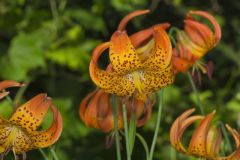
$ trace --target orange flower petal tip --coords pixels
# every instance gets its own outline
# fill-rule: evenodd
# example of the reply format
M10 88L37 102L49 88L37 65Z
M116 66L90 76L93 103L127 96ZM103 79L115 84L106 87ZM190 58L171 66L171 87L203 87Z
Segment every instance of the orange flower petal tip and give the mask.
M125 29L125 28L128 22L135 17L138 16L149 13L151 11L149 10L138 10L130 13L121 20L121 22L120 22L117 30L120 31L126 30Z

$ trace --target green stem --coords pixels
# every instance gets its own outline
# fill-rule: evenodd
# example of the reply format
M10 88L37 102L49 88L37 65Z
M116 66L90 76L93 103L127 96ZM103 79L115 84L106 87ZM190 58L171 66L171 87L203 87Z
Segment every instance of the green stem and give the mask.
M59 159L54 149L54 147L53 149L51 146L50 151L53 156L55 160L59 160Z
M193 90L195 92L197 103L198 106L202 115L204 115L205 114L203 108L199 95L198 91L194 82L189 71L188 70L187 74Z
M129 138L128 125L127 116L126 105L124 102L122 106L123 114L124 129L125 141L126 145L127 159L127 160L131 160L131 155L130 151Z
M142 144L145 150L146 154L146 160L148 159L149 155L149 149L147 144L145 140L140 134L136 133L136 135Z
M49 159L45 153L42 149L38 149L44 158L45 160L49 160Z
M24 82L25 85L19 89L13 101L13 103L15 107L18 106L19 102L20 101L28 86L31 80L31 78L27 78Z
M59 25L57 24L59 24L58 13L57 4L55 0L50 0L50 6L53 18L55 27L55 33L57 34L58 33L58 29Z
M231 153L233 149L232 148L228 134L224 125L220 120L218 123L221 128L224 138L226 141L227 145L229 148L229 149Z
M175 148L174 150L171 146L170 148L170 154L171 160L176 160L176 153Z
M13 106L13 102L10 96L8 95L6 95L6 98L8 102L9 102L11 106ZM2 90L5 92L6 92L6 90Z
M175 33L176 34L181 30L176 27L171 27L168 33L169 35L173 36L174 31Z
M133 112L131 112L131 116L129 126L129 137L128 135L129 140L130 154L132 154L134 148L136 133L136 122L135 113Z
M159 93L156 95L158 95L159 103L157 119L155 131L151 147L150 151L150 155L148 160L152 160L153 158L153 156L155 148L156 143L159 130L160 127L161 117L163 105L164 89L161 89Z
M120 139L118 129L118 117L117 119L118 112L118 105L117 105L115 97L113 95L112 100L113 107L114 121L114 126L115 140L117 155L117 160L121 160L120 144Z

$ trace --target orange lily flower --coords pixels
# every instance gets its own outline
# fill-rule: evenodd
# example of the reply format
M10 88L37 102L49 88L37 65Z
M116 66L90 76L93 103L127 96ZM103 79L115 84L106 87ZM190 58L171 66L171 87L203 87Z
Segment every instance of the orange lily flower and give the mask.
M185 73L190 67L194 65L193 69L199 70L199 69L204 73L210 72L211 68L210 68L205 64L198 60L202 58L207 52L217 45L221 38L221 29L218 23L214 17L208 13L203 11L191 11L187 16L185 22L185 26L184 31L178 31L177 34L177 46L178 47L173 50L173 63L175 67L176 72L180 71ZM202 17L206 19L213 25L214 31L213 31L206 25L200 22L199 22L192 17L192 15L197 15Z
M148 95L173 82L174 80L174 75L172 66L171 62L172 52L172 48L171 43L165 30L164 29L163 25L156 25L133 36L129 37L125 29L126 24L127 25L128 21L135 17L150 12L147 10L133 12L126 16L120 23L118 29L114 33L111 38L110 42L106 42L101 44L94 49L92 57L90 64L90 75L93 81L98 87L102 89L106 92L120 96L133 96L140 100L146 100ZM109 47L109 52L110 66L112 67L112 71L109 72L99 68L97 63L99 58L103 53ZM148 37L153 37L153 47L148 55L148 57L144 56L144 59L142 52L137 52L139 45L146 41L148 42ZM136 38L144 34L147 34L139 39Z
M212 119L215 113L215 111L214 111L206 116L202 116L198 115L194 116L189 116L196 110L194 109L189 109L176 119L172 125L170 132L170 141L172 146L178 151L185 154L203 158L206 158L210 160L236 160L240 159L240 135L237 133L238 132L227 125L227 128L229 131L233 136L236 142L237 150L227 157L218 157L219 149L220 151L220 146L222 139L222 135L220 131L220 130L210 126L211 124ZM188 149L185 148L181 142L181 137L182 139L183 134L187 127L197 120L201 120L200 124L199 125L195 130L193 134L189 144Z
M92 92L84 98L80 105L80 108L79 113L81 118L87 126L95 128L100 130L106 133L112 131L114 128L114 122L113 107L111 103L111 94L107 93L100 89L96 89L96 90ZM143 126L147 121L150 117L152 109L152 107L155 101L150 102L146 104L142 101L135 99L133 100L127 99L125 103L126 103L127 112L128 116L128 119L130 119L131 112L135 113L136 122L138 127ZM117 119L118 123L118 128L121 129L123 128L122 102L122 100L119 100L117 104L118 112Z
M24 85L17 82L9 80L3 80L5 81L1 81L0 84L0 99L1 99L9 94L9 92L5 91L6 88L15 87L20 87Z
M52 104L51 98L50 98L45 94L39 94L21 106L16 109L9 120L7 120L1 117L0 120L0 128L1 132L0 137L0 153L2 157L6 154L12 149L16 160L17 158L17 154L23 154L25 158L25 152L34 149L47 147L51 145L56 142L61 134L62 128L62 120L60 112ZM43 119L49 108L50 107L53 113L53 122L51 126L45 131L37 131L38 126L42 123Z

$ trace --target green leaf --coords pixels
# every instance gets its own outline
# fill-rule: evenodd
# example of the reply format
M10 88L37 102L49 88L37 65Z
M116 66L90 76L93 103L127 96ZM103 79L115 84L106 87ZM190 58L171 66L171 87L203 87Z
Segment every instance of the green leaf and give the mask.
M58 64L69 68L76 71L79 70L86 75L83 76L88 76L88 72L89 64L91 57L91 51L98 43L98 41L88 40L90 41L85 41L85 42L78 46L69 47L57 49L55 50L49 51L47 55L46 55L48 59Z
M104 22L102 17L98 15L96 15L92 13L87 10L81 9L73 9L69 10L66 10L65 14L63 15L66 17L76 21L76 20L86 29L97 31L99 31L103 33L106 33L106 26Z
M129 140L129 144L130 152L132 154L135 142L136 128L136 121L134 113L131 113L131 117L129 125L129 138L128 136Z
M7 79L11 79L19 81L22 81L26 77L28 76L28 72L39 67L45 67L45 58L44 60L45 49L50 42L51 38L51 34L47 32L42 30L39 30L32 33L26 34L28 33L21 33L14 37L11 43L8 53L7 57L4 57L1 62L1 68L0 72L3 78Z

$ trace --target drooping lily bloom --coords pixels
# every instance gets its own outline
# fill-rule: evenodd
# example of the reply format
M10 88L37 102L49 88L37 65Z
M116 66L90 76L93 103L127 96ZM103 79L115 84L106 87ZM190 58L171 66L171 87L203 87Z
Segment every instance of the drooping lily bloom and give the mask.
M185 73L192 65L194 70L199 70L205 73L211 74L212 70L212 66L211 65L207 65L200 61L200 60L206 53L217 45L221 38L221 29L218 23L214 17L208 13L203 11L190 11L186 18L184 31L179 30L178 32L177 30L177 46L173 51L173 63L175 67L176 72L180 71ZM193 15L197 15L202 17L208 20L212 25L214 29L214 31L213 31L206 25L205 24L198 21L193 18Z
M22 84L14 81L8 80L3 80L5 81L1 81L0 84L0 99L1 99L9 94L9 92L5 91L6 88L15 87L20 87L24 85Z
M125 29L125 27L130 20L135 17L144 14L148 12L148 10L144 10L142 11L137 11L133 12L128 15L121 21L117 30L113 34L109 42L106 42L96 47L93 53L92 58L90 64L90 75L93 81L98 87L102 89L106 92L120 96L133 96L140 100L146 100L148 95L173 82L174 78L173 68L171 63L172 51L172 46L167 34L163 25L156 25L133 36L129 37ZM109 49L109 53L110 65L113 71L109 72L98 67L98 59L103 53L106 49ZM140 46L142 47L143 42L148 45L149 40L154 44L151 50L149 50L148 56L142 56L147 54L141 52L137 52ZM136 39L142 35L144 35L140 39Z
M86 125L100 130L106 133L112 131L114 128L114 117L113 108L111 100L111 94L107 93L100 89L97 89L85 97L81 103L79 113L81 118ZM135 115L137 126L139 127L144 125L150 117L152 109L152 107L155 101L154 100L150 102L147 105L145 102L135 99L131 100L127 99L125 103L126 104L128 119L130 119L131 113L134 113ZM122 99L121 98L115 101L117 109L118 107L117 115L117 119L118 129L122 129L123 128Z
M2 157L6 154L11 150L12 150L15 156L15 159L17 159L17 154L23 154L25 158L25 152L34 149L47 147L51 145L57 141L62 131L62 120L60 112L58 111L56 107L52 105L51 99L45 94L39 94L15 110L10 119L0 118L0 128L1 132L0 137L0 153ZM49 107L50 107L53 113L53 122L51 126L47 130L43 131L38 131L37 129L41 124L45 115L48 111Z
M214 128L216 127L211 127L211 122L213 117L215 113L215 111L214 111L206 116L202 116L198 115L194 116L190 116L194 111L196 109L189 109L176 119L172 125L170 132L170 140L171 144L177 151L185 154L203 158L206 158L210 160L236 160L240 159L240 136L237 132L227 125L227 128L233 136L236 142L237 150L227 157L220 157L218 156L222 139L222 135L220 129ZM199 125L195 130L193 133L187 149L185 148L181 142L181 141L183 134L188 126L189 126L194 122L199 120L201 120L200 124Z

